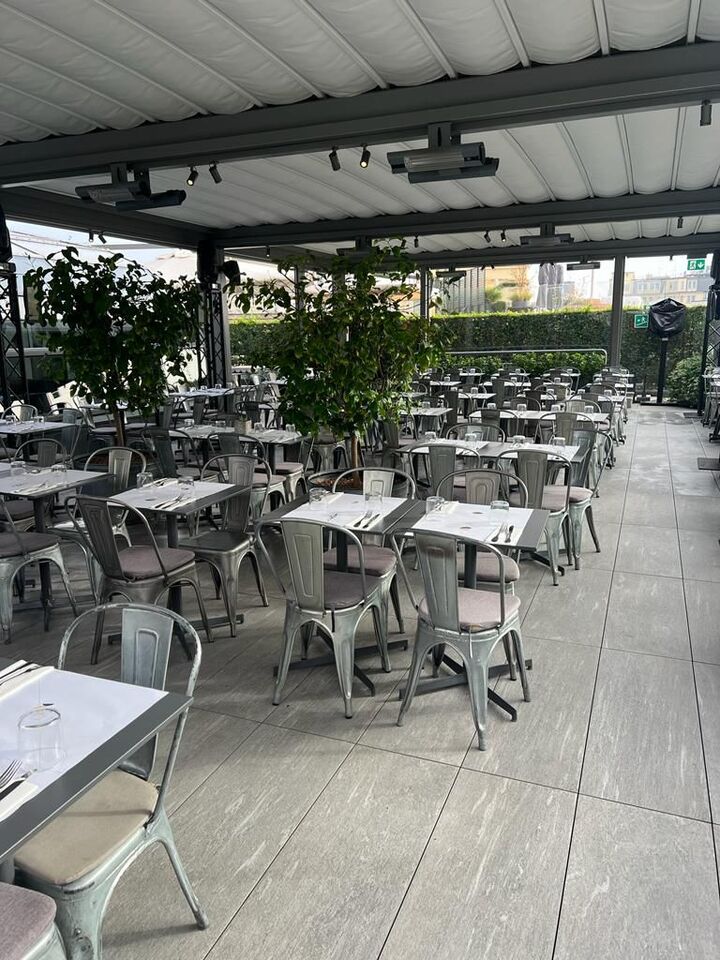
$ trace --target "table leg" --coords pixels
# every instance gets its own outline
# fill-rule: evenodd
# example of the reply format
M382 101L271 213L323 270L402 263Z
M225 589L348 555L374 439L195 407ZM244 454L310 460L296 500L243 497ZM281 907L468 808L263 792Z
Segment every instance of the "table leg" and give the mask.
M49 631L50 615L52 604L52 584L51 580L50 567L47 561L39 562L41 590L41 600L43 609L44 631ZM45 498L33 499L34 520L34 524L36 532L41 533L45 532L46 527L45 522Z
M277 445L273 443L269 443L266 447L268 462L270 469L272 474L275 474L277 459Z
M167 543L169 548L177 548L179 539L178 530L178 518L173 514L168 513L166 518ZM177 586L172 586L169 591L168 604L169 608L182 616L182 590L180 586Z

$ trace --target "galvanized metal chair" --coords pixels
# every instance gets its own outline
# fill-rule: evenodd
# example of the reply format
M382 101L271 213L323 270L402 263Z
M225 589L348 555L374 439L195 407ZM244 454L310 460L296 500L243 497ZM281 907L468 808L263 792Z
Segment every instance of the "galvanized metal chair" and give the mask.
M417 473L414 461L414 457L421 457L425 462L429 495L437 495L438 486L441 480L449 474L455 471L457 460L461 456L464 462L479 465L480 461L480 453L468 444L461 441L448 440L436 442L420 441L408 449L414 480L418 483Z
M58 538L50 533L26 532L17 529L7 509L7 504L0 500L0 523L4 528L0 535L0 635L4 643L10 643L13 612L13 582L17 574L30 564L37 562L48 562L53 564L58 570L74 612L77 616L77 610L71 584L65 568ZM51 607L47 604L44 611L44 627L48 627Z
M592 511L592 501L595 496L602 475L602 471L609 458L613 442L609 436L592 427L578 426L573 432L570 441L574 446L579 446L582 459L571 463L571 484L569 498L569 517L572 536L572 546L575 569L580 569L583 529L583 518L587 519L589 529L597 552L601 549ZM598 445L601 449L601 467L597 468L598 452Z
M222 468L216 474L220 482L230 483L242 488L238 494L223 502L221 529L204 533L181 542L180 547L194 552L196 561L208 563L216 575L222 594L229 620L231 636L236 636L238 577L241 563L246 557L250 559L263 606L268 606L268 600L256 551L255 534L249 527L251 499L254 492L251 471L248 483L248 458L240 456L228 456L214 459L222 462ZM264 493L267 498L267 488Z
M419 604L416 636L409 676L397 722L401 726L415 693L423 665L429 653L434 650L434 664L440 663L445 646L451 647L461 659L466 669L472 712L480 751L486 748L488 670L494 647L506 637L511 639L526 701L530 698L519 618L520 600L515 595L506 593L505 557L491 545L470 537L459 538L449 534L415 530L415 539L426 596ZM473 590L458 586L458 548L460 544L473 544L477 550L494 558L498 569L498 591Z
M102 949L102 925L107 904L118 881L130 865L153 844L160 843L164 847L199 930L208 927L208 919L193 890L178 853L165 806L165 802L188 713L186 708L179 717L159 788L150 782L156 757L157 737L150 740L40 831L15 854L16 882L54 899L57 909L56 921L66 946L68 960L100 960ZM109 611L121 611L120 682L165 690L169 657L174 630L181 632L193 653L184 694L192 696L201 663L201 644L194 628L176 613L145 604L108 604L84 613L68 628L61 643L57 667L63 670L69 646L76 636L87 636L86 626L91 617L102 618Z
M146 518L140 511L112 499L78 496L77 504L94 557L102 572L97 586L99 602L104 603L119 595L128 601L154 604L174 586L190 585L195 592L204 629L209 643L213 639L199 581L193 552L182 548L159 547ZM126 510L143 528L148 541L147 545L129 546L119 552L116 542L111 513L112 507ZM102 640L102 616L99 616L91 662L96 664Z
M272 703L279 704L289 669L295 639L306 629L316 628L333 650L346 718L352 718L352 685L354 673L355 634L360 620L367 610L371 609L383 670L390 672L386 624L382 614L382 585L379 579L366 575L363 545L354 532L327 522L284 518L280 521L289 570L290 593L285 587L262 540L260 527L258 540L269 565L286 598L286 606L282 649ZM359 573L325 570L324 531L343 535L348 539L348 548L357 551Z
M545 509L550 511L544 530L549 563L552 573L554 586L559 584L559 574L564 572L559 563L561 532L565 535L568 562L571 562L571 536L566 523L568 517L571 480L570 461L562 455L560 447L557 454L550 454L529 446L502 453L498 459L498 468L503 463L514 466L516 474L527 490L527 506L533 509ZM550 479L556 478L560 470L565 472L565 484L551 484Z
M66 960L66 954L57 928L55 924L56 906L52 899L32 890L28 890L14 884L0 883L0 955L7 960Z

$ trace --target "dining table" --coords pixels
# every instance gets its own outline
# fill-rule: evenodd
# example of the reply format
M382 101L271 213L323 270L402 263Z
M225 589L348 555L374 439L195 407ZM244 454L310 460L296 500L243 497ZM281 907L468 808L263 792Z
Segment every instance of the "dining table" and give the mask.
M145 513L155 514L165 519L167 546L171 548L183 547L179 540L179 519L201 512L240 493L242 489L239 485L210 481L188 481L183 478L163 478L142 486L129 489L113 496L111 502L125 505ZM182 595L180 586L172 586L169 592L169 608L182 616ZM226 617L210 618L211 626L227 624ZM238 614L238 622L243 623L242 614Z
M69 469L35 468L18 474L8 471L0 474L0 495L30 500L33 506L34 528L37 533L47 532L46 518L48 505L57 494L90 484L100 484L104 489L108 478L112 482L109 474L93 471ZM48 561L40 561L41 604L44 612L44 630L48 631L52 604L52 584Z
M36 665L21 682L3 682L2 670L13 667L9 659L0 659L0 773L18 757L18 722L21 716L39 705L50 705L59 712L62 726L62 756L52 769L30 772L29 776L0 798L0 880L12 882L14 870L13 856L21 846L161 730L188 709L193 699L182 694Z
M0 420L0 435L10 437L15 436L28 437L53 431L61 430L69 425L68 424L55 420L44 420L41 422L31 420L25 421L12 421Z

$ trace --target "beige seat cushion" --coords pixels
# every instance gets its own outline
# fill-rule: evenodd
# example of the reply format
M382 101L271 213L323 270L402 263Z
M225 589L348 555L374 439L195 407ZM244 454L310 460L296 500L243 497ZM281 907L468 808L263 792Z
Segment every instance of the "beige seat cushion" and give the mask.
M19 499L15 500L5 500L5 506L10 516L14 520L20 520L32 518L34 515L33 501L24 499Z
M570 503L575 504L583 502L592 498L593 492L588 488L572 486L570 489Z
M363 548L365 569L366 574L375 577L382 577L395 569L397 561L394 553L390 548L367 544ZM358 548L351 544L348 548L348 572L359 573L359 563ZM333 549L327 551L324 555L324 566L331 569L337 567L337 551Z
M0 558L8 558L22 555L23 550L18 542L18 538L22 542L25 552L30 552L47 549L58 544L58 538L50 534L28 532L15 535L11 533L0 533Z
M496 557L491 554L478 552L476 562L476 578L480 581L496 583L499 582L499 565ZM518 565L515 560L510 557L504 557L504 574L506 582L517 582L520 578L520 570Z
M192 550L198 553L211 552L215 553L232 551L245 549L250 546L250 538L247 534L239 533L228 530L221 530L217 531L210 531L188 540L184 540L181 545L181 550Z
M125 576L132 580L148 579L154 577L162 576L162 570L158 561L155 549L150 546L129 546L119 553L122 570ZM194 562L194 552L186 549L160 547L158 551L166 570L171 572L193 562Z
M566 500L566 489L565 485L551 485L544 488L542 508L554 512L559 512L565 510Z
M285 461L276 465L275 469L276 475L284 476L303 473L304 469L303 464L297 462Z
M115 770L105 777L94 787L41 830L15 854L16 865L22 872L54 885L63 885L76 881L103 863L147 822L156 804L157 792L155 786L133 775Z
M501 623L500 594L493 592L463 588L459 588L458 592L459 606L459 623L461 629L479 632L497 627ZM518 612L520 607L520 598L511 594L505 594L505 614L507 619ZM427 604L424 597L419 608L421 614L427 615Z
M325 575L325 603L327 608L345 608L357 605L363 599L362 577L358 574L326 570ZM374 592L379 586L377 578L366 575L365 580L368 595Z
M55 918L55 902L45 895L10 884L0 882L0 956L5 960L22 960L49 935Z

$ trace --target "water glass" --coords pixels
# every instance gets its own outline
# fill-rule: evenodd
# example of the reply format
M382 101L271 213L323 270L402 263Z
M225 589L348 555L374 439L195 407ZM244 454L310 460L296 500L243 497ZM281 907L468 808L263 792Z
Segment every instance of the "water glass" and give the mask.
M510 506L509 502L504 500L493 500L490 504L490 514L493 522L497 521L505 523L508 519Z
M467 372L470 374L475 374L476 370L477 369L473 367L469 367Z
M585 405L584 408L584 413L587 414L592 414L595 412L595 408L591 405Z
M364 496L366 507L366 513L373 514L381 512L383 500L383 495L381 490L374 490L370 489Z
M296 429L294 424L290 423L286 423L285 425L285 429L288 433L292 433L292 434L296 433Z
M444 497L436 496L431 496L426 499L426 513L435 513L441 511L445 501Z
M424 432L424 438L427 442L431 442L437 440L437 432L432 430Z
M470 389L470 394L474 396L478 394L478 387L473 385Z
M251 432L255 433L259 433L262 432L262 424L259 422L252 422Z
M480 437L478 433L474 431L468 431L465 435L465 441L470 444L479 442Z
M490 410L490 409L494 410L498 408L495 402L490 402L486 404L486 409Z
M561 410L561 405L559 404L552 404L550 408L550 412L560 412Z
M225 428L227 424L225 419L217 419L215 422L216 427L219 429L223 429Z
M516 407L516 412L519 413L523 413L527 412L527 404L523 403L518 403Z
M423 400L421 403L421 408L426 409L430 408L430 401L428 400Z
M18 722L18 752L22 761L31 772L51 770L61 761L64 755L63 742L62 721L60 712L51 705L39 705L21 716Z
M27 471L27 466L25 462L20 460L13 460L10 465L10 476L13 478L23 478Z
M524 445L525 441L525 435L518 434L511 437L511 442L513 446L520 446Z
M183 422L183 425L185 429L186 429L190 428L194 426L194 422L193 418L189 417L191 418L185 418Z
M319 506L326 496L328 491L322 488L314 487L309 490L309 502L311 506Z
M149 485L153 483L153 474L148 471L142 471L138 473L136 479L136 484L138 488L144 487Z
M194 489L195 485L195 481L192 477L188 476L178 476L178 486L183 489L183 496L186 496L191 493Z
M446 375L443 377L443 381L446 382L450 382L451 378L450 375Z
M63 477L67 474L67 462L64 460L60 460L51 465L50 470L51 473L58 475L58 478Z
M551 442L554 447L564 448L566 444L565 438L561 436L553 436Z

